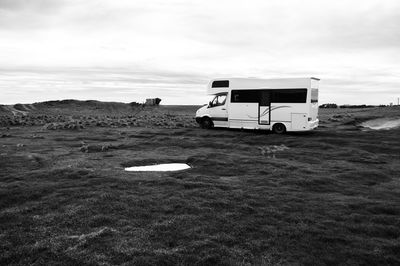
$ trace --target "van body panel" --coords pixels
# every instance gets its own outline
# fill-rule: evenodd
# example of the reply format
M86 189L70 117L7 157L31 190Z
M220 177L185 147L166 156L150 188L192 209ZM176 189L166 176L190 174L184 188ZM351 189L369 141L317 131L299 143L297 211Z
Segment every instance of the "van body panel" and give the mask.
M256 103L231 103L229 109L228 118L229 122L231 120L239 120L256 123L258 120L258 104Z
M291 113L291 121L292 119L291 126L291 130L296 131L306 130L307 128L308 121L307 120L307 114L305 113Z

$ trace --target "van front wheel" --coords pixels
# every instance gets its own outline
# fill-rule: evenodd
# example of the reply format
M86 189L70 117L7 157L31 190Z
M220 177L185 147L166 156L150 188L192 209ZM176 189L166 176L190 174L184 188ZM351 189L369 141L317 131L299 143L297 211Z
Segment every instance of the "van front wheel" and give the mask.
M213 127L214 126L212 120L209 118L208 117L204 117L201 121L201 127L205 129L209 129Z
M277 134L282 134L286 132L286 128L284 124L280 123L277 123L276 125L275 123L272 129L273 132Z

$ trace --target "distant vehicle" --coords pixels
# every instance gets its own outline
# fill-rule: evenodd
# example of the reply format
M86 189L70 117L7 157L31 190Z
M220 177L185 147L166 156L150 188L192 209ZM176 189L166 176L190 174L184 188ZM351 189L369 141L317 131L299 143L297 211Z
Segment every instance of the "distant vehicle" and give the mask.
M306 131L314 129L318 126L318 93L319 79L315 78L262 79L240 78L231 78L229 79L221 79L211 80L207 87L207 93L214 96L212 100L206 105L197 110L196 115L196 120L202 128L208 129L214 127L240 128L247 129L260 129L271 130L276 133L280 134L288 131Z

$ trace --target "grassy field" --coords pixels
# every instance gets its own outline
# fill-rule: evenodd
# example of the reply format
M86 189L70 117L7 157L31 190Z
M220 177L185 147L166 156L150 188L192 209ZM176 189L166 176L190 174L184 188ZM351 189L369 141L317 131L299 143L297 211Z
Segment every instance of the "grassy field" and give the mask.
M116 107L108 114L100 107L87 110L76 108L72 110L68 106L18 106L20 110L0 109L0 250L0 265L304 265L400 265L400 129L372 131L361 128L359 123L374 118L400 118L400 108L389 108L320 110L321 125L318 129L309 133L277 135L266 132L219 129L207 130L197 128L192 118L197 107L165 106L140 110L123 106L121 110ZM165 162L187 162L193 169L177 172L125 172L124 167Z

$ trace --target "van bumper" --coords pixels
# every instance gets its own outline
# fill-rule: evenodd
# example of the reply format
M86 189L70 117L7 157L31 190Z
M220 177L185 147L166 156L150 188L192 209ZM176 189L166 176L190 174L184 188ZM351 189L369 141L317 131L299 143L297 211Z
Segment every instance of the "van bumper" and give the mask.
M319 124L319 119L315 119L317 120L312 121L311 120L308 124L310 130L317 128Z

